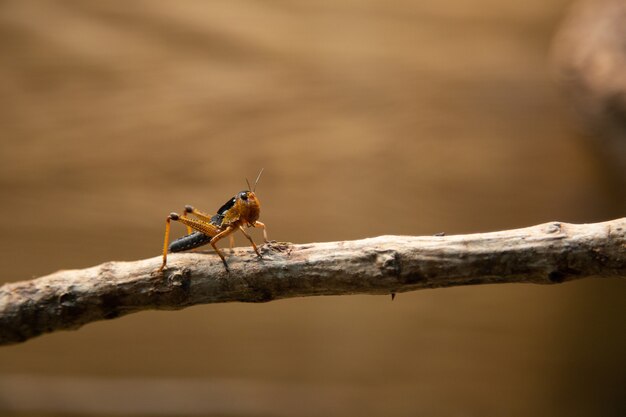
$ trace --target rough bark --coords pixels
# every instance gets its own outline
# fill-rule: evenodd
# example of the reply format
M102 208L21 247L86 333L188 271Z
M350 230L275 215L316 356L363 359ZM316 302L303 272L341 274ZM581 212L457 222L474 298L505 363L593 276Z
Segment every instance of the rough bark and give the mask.
M322 295L365 294L391 294L421 289L475 284L520 283L553 284L588 277L626 277L626 217L608 222L582 225L553 222L527 228L489 233L449 236L383 236L361 240L305 244L271 243L262 248L263 259L258 259L250 249L240 247L227 255L231 272L225 270L219 258L213 253L171 254L167 269L162 273L156 272L161 262L160 257L132 262L109 262L84 270L64 270L34 280L6 284L0 287L0 344L18 343L47 332L66 329L76 329L89 322L112 318L147 309L179 309L196 304L226 302L263 302L282 298Z

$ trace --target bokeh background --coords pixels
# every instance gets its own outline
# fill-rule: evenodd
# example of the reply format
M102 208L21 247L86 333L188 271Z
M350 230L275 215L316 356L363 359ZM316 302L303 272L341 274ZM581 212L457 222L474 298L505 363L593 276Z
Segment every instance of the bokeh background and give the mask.
M292 1L68 1L5 0L0 5L0 254L3 282L29 279L62 269L87 267L111 260L133 260L160 255L165 215L189 203L212 212L265 168L258 190L271 239L295 242L343 240L390 234L471 233L527 226L547 221L594 222L623 216L623 192L590 145L568 102L556 86L550 67L551 40L570 3L566 0L506 2L491 0ZM175 312L144 312L0 348L0 415L7 416L350 416L528 416L625 416L626 288L624 282L585 280L556 286L508 285L440 289L401 294L394 301L378 295L290 299L258 305L232 304L198 306Z

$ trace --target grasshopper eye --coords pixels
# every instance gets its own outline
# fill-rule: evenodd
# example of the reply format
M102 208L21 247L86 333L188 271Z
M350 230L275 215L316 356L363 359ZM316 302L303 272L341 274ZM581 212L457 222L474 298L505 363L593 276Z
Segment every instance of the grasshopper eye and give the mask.
M242 192L239 194L239 198L245 201L248 200L248 196L247 192Z

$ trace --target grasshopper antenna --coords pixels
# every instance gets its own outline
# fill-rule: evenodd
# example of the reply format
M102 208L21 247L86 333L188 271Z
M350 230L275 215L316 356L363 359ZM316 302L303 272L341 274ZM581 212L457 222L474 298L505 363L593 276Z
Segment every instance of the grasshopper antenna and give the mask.
M261 168L261 169L255 181L255 185L253 190L251 191L255 192L256 188L257 185L262 173L263 173L264 168Z
M258 182L264 169L265 168L262 168L259 173L256 179L254 185L255 183L254 188L251 187L249 182L247 178L246 177L246 182L248 186L248 190L251 191L255 192Z

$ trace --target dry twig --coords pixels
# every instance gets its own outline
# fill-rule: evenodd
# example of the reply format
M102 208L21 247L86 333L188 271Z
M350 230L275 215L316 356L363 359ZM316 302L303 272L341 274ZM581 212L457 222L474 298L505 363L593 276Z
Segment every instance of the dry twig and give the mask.
M112 318L146 309L178 309L197 304L237 301L246 302L264 302L281 298L322 295L365 294L388 294L431 288L473 284L510 283L528 283L551 284L588 277L626 277L626 217L603 223L577 225L555 222L522 229L480 234L430 237L388 236L352 241L304 244L274 243L263 246L263 261L255 257L251 249L239 248L228 256L231 272L227 273L216 254L189 253L172 255L167 268L162 274L156 273L161 261L160 257L132 262L110 262L87 269L61 271L34 280L6 284L0 287L0 344L18 343L47 332L77 328L89 322Z

